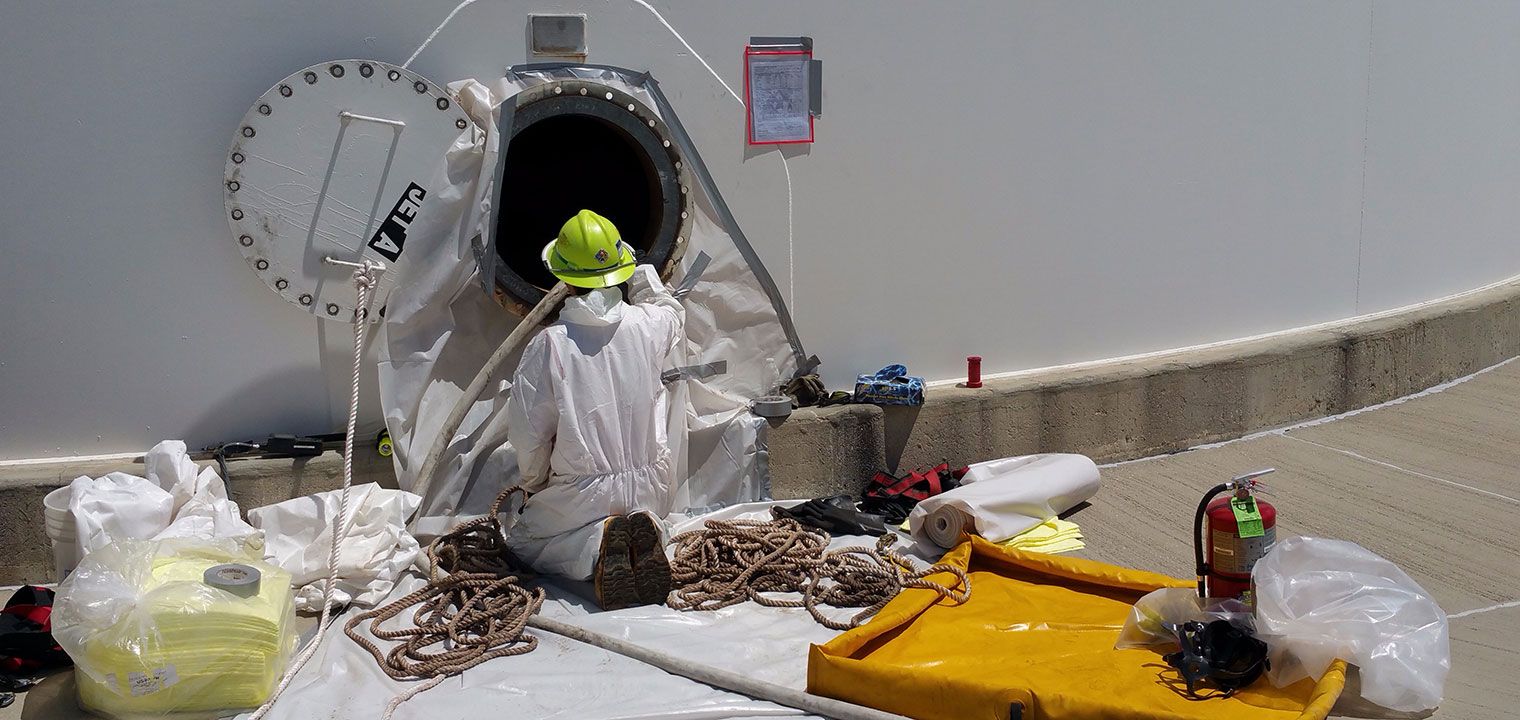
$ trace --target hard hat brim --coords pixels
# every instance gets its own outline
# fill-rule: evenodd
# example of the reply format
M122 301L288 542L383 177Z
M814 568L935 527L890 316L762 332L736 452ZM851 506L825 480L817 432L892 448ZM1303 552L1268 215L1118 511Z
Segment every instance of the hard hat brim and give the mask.
M553 250L558 240L547 243L541 254L542 261L549 271L566 284L576 287L592 289L614 287L627 281L635 271L635 258L629 246L621 241L618 242L619 254L618 263L609 270L601 271L585 271L573 267Z

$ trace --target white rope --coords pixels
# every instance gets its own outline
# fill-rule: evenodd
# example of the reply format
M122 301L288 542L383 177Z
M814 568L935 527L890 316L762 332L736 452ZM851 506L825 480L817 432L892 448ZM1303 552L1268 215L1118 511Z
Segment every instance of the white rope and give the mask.
M796 312L795 291L795 271L793 239L793 198L792 183L788 160L783 152L778 150L778 154L781 159L785 174L787 194L788 285L788 304L792 312Z
M377 280L377 273L383 266L366 261L352 274L358 298L354 318L354 356L349 411L344 450L343 479L336 516L333 523L332 540L328 561L328 574L323 587L322 610L315 634L291 664L281 681L262 706L250 715L248 720L261 720L298 673L315 653L332 621L332 595L336 585L340 546L349 531L348 507L352 483L354 442L358 414L360 382L366 336L369 323L367 315L370 297Z
M652 13L655 17L708 71L740 105L744 107L744 101L722 78L712 67L656 9L645 0L631 0L642 6Z
M785 174L787 199L787 238L788 260L788 305L794 316L796 311L795 292L795 263L793 217L793 191L788 159L778 147L778 155L781 160ZM723 79L713 68L656 9L645 0L631 0L652 13L659 22L663 25L733 98L741 107L745 107L745 101Z
M382 720L392 720L395 712L401 705L428 690L437 686L450 676L446 675L439 675L409 689L405 692L392 698L388 703L382 716Z
M460 4L455 7L445 18L426 38L411 55L400 67L406 70L409 66L420 54L438 35L449 22L462 10L477 1L475 0L463 0Z

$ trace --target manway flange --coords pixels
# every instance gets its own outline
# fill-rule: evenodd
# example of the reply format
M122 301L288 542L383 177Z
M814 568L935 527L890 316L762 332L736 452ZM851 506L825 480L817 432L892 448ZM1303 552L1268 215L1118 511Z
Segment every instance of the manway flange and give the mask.
M381 61L349 59L321 63L293 73L261 95L238 124L226 161L223 185L226 212L235 244L257 276L284 299L320 318L350 321L356 313L351 267L325 263L325 257L347 262L375 261L386 265L373 296L380 307L405 256L407 231L426 212L424 201L436 188L428 187L449 148L461 134L479 132L446 90L416 73Z
M688 248L695 215L691 170L665 121L639 98L600 82L579 79L550 81L519 92L502 110L513 112L503 145L503 153L510 153L511 142L521 132L541 122L568 114L591 117L621 133L629 144L637 148L647 162L655 196L656 219L651 238L635 249L640 263L655 265L662 278L669 278ZM547 288L537 286L515 272L506 258L498 258L495 264L495 300L516 314L523 315L543 297ZM502 242L523 241L535 252L548 238L529 238L525 240L515 237L512 214L504 213L496 228L495 251L500 254ZM503 209L513 207L512 196L516 191L512 178L502 178L497 206ZM639 239L624 237L639 246Z

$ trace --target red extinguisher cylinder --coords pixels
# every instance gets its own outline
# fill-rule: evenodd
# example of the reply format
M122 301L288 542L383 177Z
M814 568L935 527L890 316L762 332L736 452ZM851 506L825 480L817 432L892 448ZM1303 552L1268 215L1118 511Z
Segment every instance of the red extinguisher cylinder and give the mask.
M1206 510L1205 545L1209 574L1207 580L1207 596L1213 598L1236 598L1251 603L1251 569L1275 544L1276 509L1268 502L1256 497L1255 503L1261 516L1263 533L1260 537L1242 538L1234 513L1230 505L1231 496L1224 496L1211 501Z

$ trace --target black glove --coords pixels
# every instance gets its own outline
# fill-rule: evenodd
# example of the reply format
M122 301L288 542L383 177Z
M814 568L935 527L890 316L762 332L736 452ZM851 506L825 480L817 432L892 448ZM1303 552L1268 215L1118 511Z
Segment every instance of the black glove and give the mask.
M886 533L886 526L883 517L857 510L853 500L848 494L813 499L791 508L773 507L772 513L774 517L793 519L807 527L818 529L833 535L864 535L879 536Z

